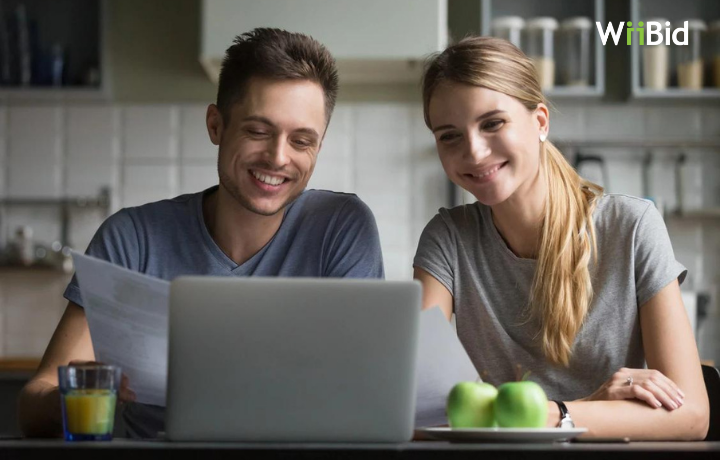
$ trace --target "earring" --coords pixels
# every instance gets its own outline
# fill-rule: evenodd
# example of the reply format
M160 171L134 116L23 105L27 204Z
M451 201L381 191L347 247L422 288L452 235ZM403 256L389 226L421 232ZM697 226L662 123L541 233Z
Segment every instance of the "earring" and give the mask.
M541 142L545 142L547 139L547 134L543 133L541 133L539 137L539 138Z

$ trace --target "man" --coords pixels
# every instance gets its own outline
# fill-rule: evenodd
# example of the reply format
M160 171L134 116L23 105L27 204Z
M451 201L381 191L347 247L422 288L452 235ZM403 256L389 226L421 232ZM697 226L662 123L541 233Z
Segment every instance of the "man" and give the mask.
M384 276L377 228L370 209L354 195L312 190L304 191L312 173L335 103L338 81L334 59L324 47L310 37L274 29L257 29L238 37L226 53L220 76L217 103L207 107L206 124L211 141L218 146L219 185L201 192L119 211L104 222L88 247L88 254L168 281L180 275L343 277L380 278ZM73 361L93 361L95 357L77 283L75 278L64 292L69 304L51 340L38 371L22 391L19 400L20 427L27 436L54 436L62 433L57 367ZM133 403L134 395L125 380L118 397L127 403L123 416L131 436L153 437L163 430L163 408Z

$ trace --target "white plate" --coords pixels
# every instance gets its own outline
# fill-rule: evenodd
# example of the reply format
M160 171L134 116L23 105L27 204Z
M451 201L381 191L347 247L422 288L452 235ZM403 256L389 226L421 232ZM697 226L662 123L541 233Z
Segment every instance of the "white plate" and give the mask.
M515 443L520 442L526 443L537 442L550 442L563 440L573 438L587 431L587 428L458 428L454 429L446 427L438 427L434 428L420 428L416 430L433 438L453 442L511 442Z

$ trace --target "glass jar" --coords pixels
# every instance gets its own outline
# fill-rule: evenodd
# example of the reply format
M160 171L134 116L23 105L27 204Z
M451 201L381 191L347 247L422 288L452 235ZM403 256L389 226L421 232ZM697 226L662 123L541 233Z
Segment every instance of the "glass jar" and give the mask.
M491 26L491 32L492 36L507 40L517 47L521 49L522 32L525 26L525 22L520 16L504 16L493 19Z
M681 21L674 26L677 28L684 27L687 22L687 45L675 45L678 82L680 88L692 90L701 90L703 86L703 74L702 35L707 29L705 22L701 20L696 19Z
M657 45L650 45L646 42L642 49L642 57L643 65L642 69L643 81L643 87L652 90L666 90L669 84L670 70L670 49L665 40L666 32L671 23L665 18L654 18L646 21L646 24L653 22L659 23L661 26L660 32L662 35L662 39Z
M549 17L537 17L527 21L525 31L525 50L527 55L533 60L542 90L548 90L554 88L555 75L554 34L558 27L558 23L556 19Z
M720 88L720 20L719 20L712 23L709 30L709 43L711 48L710 50L712 59L711 60L713 84L716 88Z
M560 74L562 83L569 86L578 86L585 87L590 85L590 40L592 28L592 23L590 19L586 17L575 17L564 20L561 24L559 34L561 39L560 44L562 52L562 58L560 66Z

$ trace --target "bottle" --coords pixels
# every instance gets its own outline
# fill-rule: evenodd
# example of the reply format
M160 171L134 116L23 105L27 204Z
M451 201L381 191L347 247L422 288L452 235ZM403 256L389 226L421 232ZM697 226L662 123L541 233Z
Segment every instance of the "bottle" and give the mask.
M646 45L642 47L643 51L642 55L643 61L643 86L648 89L661 91L667 89L669 80L670 66L670 50L668 45L664 41L656 45ZM661 31L663 37L665 37L666 31L670 23L667 19L661 18L650 19L646 22L659 22L664 27Z
M15 236L15 242L18 260L21 265L30 266L34 261L35 256L34 252L33 231L31 227L27 226L22 226L17 228Z
M31 84L32 72L32 59L29 24L27 14L27 10L24 4L20 2L17 6L15 11L16 15L18 42L19 72L19 83L23 86L28 86Z
M701 46L703 33L708 29L704 21L696 19L694 20L688 20L679 22L675 27L684 27L684 23L688 22L688 45L675 46L677 61L678 84L680 88L694 90L701 90L703 86L703 79L704 67Z
M578 86L585 87L590 85L590 45L591 33L593 26L591 20L586 17L575 17L564 20L561 25L559 34L560 34L564 58L561 64L561 79L562 83L568 86Z
M719 20L712 23L709 30L710 41L712 60L712 68L713 84L716 88L720 88L720 20Z
M51 49L51 84L56 87L63 86L64 58L64 51L62 45L56 42Z
M533 60L541 87L543 91L549 90L554 87L555 75L554 34L558 27L558 23L556 19L549 17L537 17L527 21L525 30L526 36L526 54Z
M520 16L503 16L493 19L492 24L491 23L492 36L505 39L509 41L518 48L522 47L521 39L523 30L525 26L525 22Z

